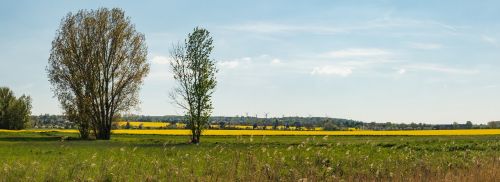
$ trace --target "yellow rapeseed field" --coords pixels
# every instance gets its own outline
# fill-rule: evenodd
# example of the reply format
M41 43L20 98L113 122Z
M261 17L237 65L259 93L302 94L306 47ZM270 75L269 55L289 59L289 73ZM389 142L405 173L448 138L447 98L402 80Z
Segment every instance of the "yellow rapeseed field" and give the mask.
M127 122L129 123L131 127L136 128L138 128L142 123L143 128L163 128L167 127L171 125L171 123L165 122L148 122L130 121L121 121L115 123L119 126L122 127L126 126ZM177 128L182 128L186 126L186 124L181 123L177 123L175 124Z
M133 121L129 121L130 126L135 127L139 127L142 123L143 127L157 128L164 127L170 125L170 123L160 122L143 122ZM119 122L115 122L119 125L118 126L122 127L126 125L127 123L127 121L123 121Z
M145 128L153 128L151 129L159 128L163 128L167 127L171 125L171 123L165 122L150 122L130 121L121 121L116 123L119 127L123 127L126 126L127 122L129 122L130 126L134 128L138 128L141 124ZM227 127L230 127L240 129L253 129L253 126L247 125L227 125ZM176 126L178 128L182 128L186 126L186 124L181 123L177 123ZM313 130L320 131L324 129L321 127L315 127L315 129ZM277 126L278 130L282 130L286 127L282 126ZM219 125L211 125L212 128L218 128L221 126ZM294 126L290 126L289 128L290 130L294 130L297 128ZM271 130L272 126L266 126L268 130ZM262 129L263 126L258 126L259 129Z
M219 136L260 135L276 136L281 135L287 135L291 136L296 135L359 135L383 136L385 135L398 136L403 136L407 135L411 136L450 135L500 135L500 129L472 129L470 130L414 130L382 131L361 130L353 131L295 131L273 130L205 130L202 135L213 136ZM112 133L117 134L147 134L170 135L190 135L190 130L182 129L175 129L157 130L153 129L149 130L121 129L113 130ZM26 130L0 130L0 132L52 132L78 133L78 130L58 130L36 129L30 129Z
M229 125L226 127L233 127L239 129L244 129L249 130L253 129L253 126L245 125ZM278 126L277 128L278 130L282 130L285 129L285 126ZM324 129L321 127L315 127L315 129L313 130L319 131ZM297 128L294 126L290 126L289 128L290 130L294 130ZM216 128L220 128L219 127L218 125L212 125L212 127ZM273 126L271 126L266 126L269 131L272 127ZM258 126L259 129L263 128L261 127L263 126Z

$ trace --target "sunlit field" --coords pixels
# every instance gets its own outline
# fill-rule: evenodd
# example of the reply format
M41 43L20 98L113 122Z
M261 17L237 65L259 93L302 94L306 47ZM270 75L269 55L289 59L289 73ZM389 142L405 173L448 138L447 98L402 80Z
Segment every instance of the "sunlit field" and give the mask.
M162 122L143 122L133 121L125 122L127 121L124 121L120 122L116 122L116 126L117 125L120 127L125 127L128 122L130 126L136 128L141 126L145 128L157 128L166 127L170 125L170 123Z
M293 135L302 136L300 135L311 136L343 135L352 136L434 136L457 135L500 135L500 129L480 129L458 130L408 130L386 131L359 130L355 131L306 131L284 130L221 130L215 129L213 130L205 130L202 135L209 136L250 136L254 135L259 136L263 135L266 136L295 136ZM112 133L117 134L143 134L166 135L190 135L190 130L184 129L120 129L112 130ZM78 133L78 130L44 130L46 129L38 130L33 129L29 130L0 130L0 132L50 132L73 133Z
M3 181L343 181L496 181L500 175L500 135L454 136L265 136L205 136L199 145L188 144L189 136L125 134L115 134L126 130L117 130L110 141L86 141L77 139L77 133L62 130L58 132L25 131L13 132L0 131L0 175ZM441 131L442 134L471 133L480 131ZM127 130L131 132L156 132L160 130ZM210 130L206 133L215 132L233 132L222 130ZM186 132L183 130L162 130L166 132ZM483 133L499 132L497 130L484 130ZM262 134L270 131L248 131ZM375 131L363 131L368 134ZM304 133L299 131L289 131L297 133Z
M153 129L165 128L174 126L176 126L172 128L185 128L187 124L180 123L176 123L174 124L166 122L150 122L130 121L122 121L118 122L113 123L118 127L122 128L126 127L127 123L129 123L130 127L133 128L141 128L139 127ZM228 125L227 127L244 130L249 130L253 129L253 126L245 125ZM220 125L211 124L210 127L215 129L219 129ZM280 130L284 130L285 128L286 127L281 125L276 127L276 129ZM296 126L289 126L288 130L296 130ZM314 130L323 130L323 128L321 127L314 127ZM270 130L272 129L272 126L267 126L267 129ZM259 129L263 129L262 126L258 126ZM356 129L352 129L350 130L354 130Z
M5 0L0 3L0 164L0 182L362 182L500 182L500 70L500 1L410 1L394 0L360 1L323 0L317 1L133 1Z

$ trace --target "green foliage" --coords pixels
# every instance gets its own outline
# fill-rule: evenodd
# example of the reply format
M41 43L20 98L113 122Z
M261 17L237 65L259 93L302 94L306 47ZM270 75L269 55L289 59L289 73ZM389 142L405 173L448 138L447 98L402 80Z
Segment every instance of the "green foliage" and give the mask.
M491 121L487 123L488 127L492 129L500 128L500 121Z
M217 70L215 61L210 58L213 47L213 40L208 31L202 28L197 27L189 34L187 39L183 45L174 46L171 52L172 61L170 65L178 85L171 94L173 101L181 108L185 110L186 114L187 125L192 133L192 143L199 143L202 130L206 128L212 112L212 95L217 83L215 76Z
M109 9L105 8L100 8L96 10L81 10L76 13L69 13L61 22L60 28L56 31L56 36L52 43L52 47L47 70L49 79L56 97L58 98L69 121L77 123L81 138L88 138L91 132L95 135L97 139L110 139L112 121L122 112L126 112L139 104L138 93L145 77L149 71L149 64L146 60L147 52L144 35L136 31L135 27L125 15L124 11L118 8Z
M331 121L328 121L324 123L323 128L324 130L329 131L336 131L341 129Z
M26 128L31 119L30 117L31 113L31 97L23 95L18 98L15 97L13 92L8 88L4 87L0 87L0 129L6 129L17 130Z

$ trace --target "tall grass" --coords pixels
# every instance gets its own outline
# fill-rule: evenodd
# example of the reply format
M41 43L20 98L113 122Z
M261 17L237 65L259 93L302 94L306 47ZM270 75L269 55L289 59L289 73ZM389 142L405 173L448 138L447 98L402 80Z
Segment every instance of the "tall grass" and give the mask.
M57 140L60 134L52 136L27 136L20 134L8 136L0 134L0 181L342 181L496 181L500 175L500 136L408 137L380 137L345 136L341 137L269 136L205 137L204 143L197 145L184 144L189 140L184 136L120 135L115 135L113 141L89 141Z

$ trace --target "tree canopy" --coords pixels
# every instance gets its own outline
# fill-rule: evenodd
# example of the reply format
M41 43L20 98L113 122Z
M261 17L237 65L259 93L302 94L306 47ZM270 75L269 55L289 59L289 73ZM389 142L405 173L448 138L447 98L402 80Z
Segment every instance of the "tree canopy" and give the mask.
M23 95L18 98L15 97L13 92L8 88L4 87L0 87L0 129L10 129L15 130L24 129L30 120L31 110L32 107L31 102L31 97Z
M101 8L96 10L81 10L74 14L70 13L62 19L61 24L52 43L52 48L47 69L49 79L56 97L58 98L68 118L78 124L81 136L86 139L91 131L98 139L109 139L112 121L122 112L126 112L139 104L138 94L144 78L149 73L149 65L146 60L147 52L144 35L136 31L135 27L121 9L115 8L111 9Z

